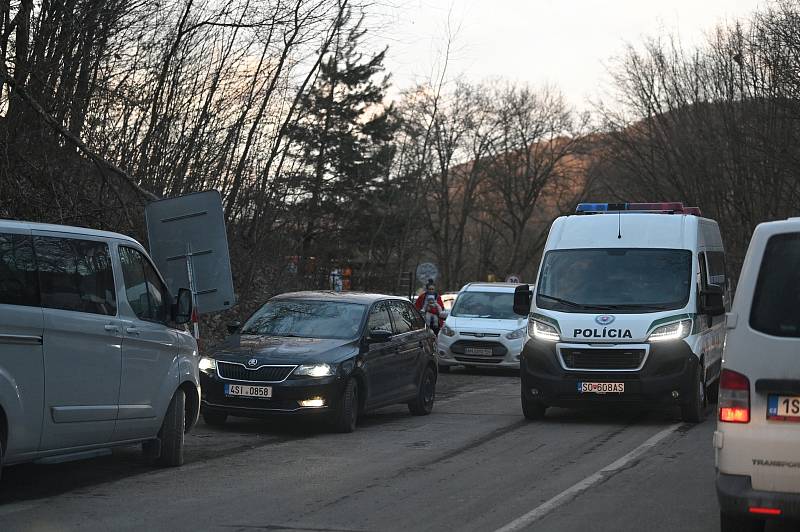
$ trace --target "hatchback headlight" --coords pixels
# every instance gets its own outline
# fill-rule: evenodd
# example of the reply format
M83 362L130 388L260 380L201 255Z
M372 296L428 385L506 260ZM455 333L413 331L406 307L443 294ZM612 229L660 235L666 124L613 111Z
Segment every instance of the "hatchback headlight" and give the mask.
M541 340L551 342L556 342L560 341L560 335L558 329L553 325L534 319L530 319L528 326L528 332L531 337Z
M691 332L693 323L691 319L686 319L660 326L654 329L647 338L647 341L652 342L669 341L682 339L688 336Z
M528 327L526 326L513 331L506 334L505 337L510 340L519 339L525 337Z
M206 357L201 357L200 361L198 366L200 371L208 372L216 370L216 360L212 358Z
M322 377L336 375L336 367L326 363L321 364L301 365L296 368L292 374L295 376Z
M440 331L441 334L443 334L448 337L452 337L455 336L456 332L445 324Z

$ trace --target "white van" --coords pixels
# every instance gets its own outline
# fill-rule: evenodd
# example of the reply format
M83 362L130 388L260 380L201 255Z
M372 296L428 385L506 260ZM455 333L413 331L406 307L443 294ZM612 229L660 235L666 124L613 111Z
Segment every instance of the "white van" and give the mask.
M724 250L717 222L699 216L697 208L685 208L679 203L649 204L579 204L576 215L555 219L546 243L535 289L523 285L516 289L514 311L528 317L529 334L521 359L521 393L524 415L530 419L542 418L549 406L576 407L592 404L649 403L681 406L683 419L692 422L702 421L709 395L715 395L724 337L726 280Z
M447 372L451 366L462 365L469 367L493 367L518 368L520 354L527 336L527 321L513 312L514 291L519 284L501 283L470 283L462 288L438 336L439 368Z
M720 385L718 425L714 437L718 475L716 481L723 531L764 529L764 520L777 518L800 519L800 218L761 224L755 229L742 269L732 310L728 317L728 328Z
M0 465L34 461L48 463L95 456L111 446L142 442L146 454L163 465L173 466L182 464L184 435L197 421L200 403L197 342L184 328L192 313L192 297L188 289L181 289L174 299L143 247L134 239L118 234L81 228L0 220Z

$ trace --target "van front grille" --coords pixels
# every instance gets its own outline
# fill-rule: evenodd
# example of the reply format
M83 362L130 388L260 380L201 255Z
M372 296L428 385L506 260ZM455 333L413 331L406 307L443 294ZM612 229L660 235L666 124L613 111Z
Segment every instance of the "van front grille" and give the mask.
M633 370L639 368L645 356L645 349L638 348L632 349L600 349L562 348L560 351L565 367L569 369L614 370Z

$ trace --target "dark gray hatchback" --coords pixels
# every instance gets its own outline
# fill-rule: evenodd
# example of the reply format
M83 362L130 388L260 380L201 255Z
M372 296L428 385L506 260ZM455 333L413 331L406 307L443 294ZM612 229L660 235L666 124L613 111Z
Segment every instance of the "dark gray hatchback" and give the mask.
M244 324L232 326L231 335L208 356L201 359L202 414L206 422L213 425L222 425L228 416L261 417L278 414L317 415L329 422L336 431L349 432L354 431L359 415L363 412L392 404L406 403L414 415L428 415L433 408L437 375L435 337L415 308L404 298L375 294L319 292L295 292L274 297L257 310Z

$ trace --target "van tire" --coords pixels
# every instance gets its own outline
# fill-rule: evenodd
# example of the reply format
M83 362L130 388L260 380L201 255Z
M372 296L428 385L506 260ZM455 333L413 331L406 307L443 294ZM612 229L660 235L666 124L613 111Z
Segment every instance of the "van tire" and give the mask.
M335 412L331 420L332 429L336 432L341 433L352 433L356 428L359 412L359 392L358 381L354 378L350 378L347 382L338 407Z
M521 401L524 417L529 420L540 420L545 418L546 411L547 407L540 401L536 399L527 397L524 391L521 391Z
M410 413L416 416L421 416L428 415L432 412L435 400L436 378L436 374L431 366L427 366L423 372L422 378L418 387L416 397L407 404Z
M720 514L721 532L763 532L765 529L765 520L754 519L744 515L737 515L721 512Z
M216 427L220 427L224 426L228 416L228 414L224 412L202 412L202 416L205 424Z
M706 405L706 386L702 364L699 360L695 365L693 376L693 384L690 391L689 396L681 406L681 414L683 422L692 423L700 423L705 419Z
M719 379L717 379L709 384L706 390L707 405L717 404L719 395Z
M2 477L2 470L4 459L4 448L2 439L0 439L0 480Z
M178 389L173 396L166 413L159 433L159 437L161 444L160 455L157 461L158 465L169 467L174 467L182 465L184 460L184 440L186 420L185 409L185 403L186 397L183 390Z

